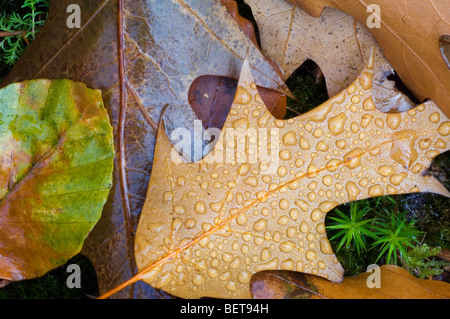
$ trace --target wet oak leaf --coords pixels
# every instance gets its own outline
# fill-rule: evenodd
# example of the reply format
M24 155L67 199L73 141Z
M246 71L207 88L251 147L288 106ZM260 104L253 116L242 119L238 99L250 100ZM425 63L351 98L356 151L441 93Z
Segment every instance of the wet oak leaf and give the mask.
M430 98L443 110L446 115L450 117L450 74L449 69L442 55L440 45L440 37L450 35L450 12L448 8L448 2L428 0L424 1L400 1L378 0L367 2L360 0L285 0L296 5L315 17L319 17L323 11L325 7L331 7L342 11L356 18L361 23L367 26L367 22L379 17L380 27L367 27L382 48L386 57L406 86L416 97L420 102ZM377 5L380 10L374 13L371 9L373 5Z
M80 251L86 237L100 218L103 207L108 197L112 183L113 161L114 156L113 133L107 112L104 107L100 91L88 89L84 84L67 80L33 80L10 85L0 90L0 278L14 281L39 277L52 269L65 263Z
M252 277L251 284L252 297L255 299L450 299L450 284L444 282L417 278L403 268L393 265L382 265L376 274L374 271L363 273L356 276L346 277L341 284L337 285L320 277L305 274L286 271L267 271L258 273ZM375 275L379 275L379 287L369 288L368 283L375 284Z
M342 281L344 270L337 260L327 239L324 222L326 213L341 203L382 195L418 192L432 192L449 196L449 192L434 178L423 174L433 157L449 148L450 122L434 103L427 102L405 113L386 114L375 108L372 97L372 78L374 54L356 81L345 90L310 112L285 121L275 119L262 103L247 63L243 67L236 97L214 150L198 163L183 163L166 135L162 123L158 134L155 148L154 163L146 200L138 227L135 245L136 259L140 272L135 276L101 297L106 298L138 280L142 280L173 295L186 298L210 297L225 298L250 298L249 284L252 274L263 270L276 269L292 270L316 275L335 282ZM270 161L248 161L246 156L255 150L251 135L237 141L227 139L224 132L233 128L245 131L250 128L262 129L267 135L260 133L260 143L274 135L269 149L275 149L275 169L271 170ZM216 156L230 144L246 146L225 159ZM263 147L258 145L258 152L263 152Z

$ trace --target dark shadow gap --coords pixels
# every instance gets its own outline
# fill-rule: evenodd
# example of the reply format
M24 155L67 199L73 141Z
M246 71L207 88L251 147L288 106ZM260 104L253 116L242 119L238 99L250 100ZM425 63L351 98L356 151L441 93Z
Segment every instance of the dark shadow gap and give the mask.
M292 118L304 113L308 112L329 99L326 85L326 81L320 68L313 60L308 59L299 67L295 70L291 76L287 79L286 84L297 100L287 98L287 111L284 119Z

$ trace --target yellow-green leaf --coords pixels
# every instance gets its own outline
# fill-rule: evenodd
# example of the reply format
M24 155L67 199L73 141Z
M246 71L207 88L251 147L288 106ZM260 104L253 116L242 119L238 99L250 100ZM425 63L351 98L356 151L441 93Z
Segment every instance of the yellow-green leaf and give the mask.
M0 90L0 278L11 280L22 280L41 276L51 269L63 264L80 251L85 238L99 219L111 187L114 153L113 134L108 115L103 105L100 91L88 89L84 84L67 80L46 80L42 79L23 82L10 85Z

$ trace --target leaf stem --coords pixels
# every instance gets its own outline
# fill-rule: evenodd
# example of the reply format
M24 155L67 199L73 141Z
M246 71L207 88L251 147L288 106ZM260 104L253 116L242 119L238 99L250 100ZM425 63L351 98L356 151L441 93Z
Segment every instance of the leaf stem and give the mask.
M8 32L0 32L0 37L10 37L22 35L26 32L24 31L10 31Z

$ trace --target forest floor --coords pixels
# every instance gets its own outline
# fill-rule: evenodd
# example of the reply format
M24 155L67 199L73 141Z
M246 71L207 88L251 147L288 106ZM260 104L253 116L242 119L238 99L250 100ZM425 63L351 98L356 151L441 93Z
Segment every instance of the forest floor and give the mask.
M11 283L4 288L0 289L0 299L72 299L89 298L99 294L95 272L89 260L83 256L77 255L65 265L51 271L41 278L19 282ZM389 210L393 212L406 212L406 219L415 220L417 229L423 232L420 242L432 247L440 247L446 250L450 249L450 200L442 196L430 194L412 194L365 200L361 205L370 207L376 210ZM297 101L288 99L288 109L286 119L310 110L328 99L325 82L318 66L312 61L307 60L288 80L287 85L296 97ZM365 267L374 262L376 252L359 255L350 248L341 250L336 254L346 270L346 275L353 275L365 271ZM433 162L429 171L450 190L450 151L437 157ZM80 289L68 289L66 282L70 274L66 271L69 264L78 264L82 271L82 284ZM3 0L0 6L0 12L24 14L22 7L23 0ZM4 63L0 50L0 81L8 74L13 66ZM251 19L251 13L245 5L242 0L238 0L241 14ZM433 278L438 280L449 281L449 273L445 271L440 275ZM349 212L352 205L348 204L336 208L345 213ZM332 211L327 216L327 225L330 221L330 217L337 217L336 212ZM331 243L335 249L338 241Z

